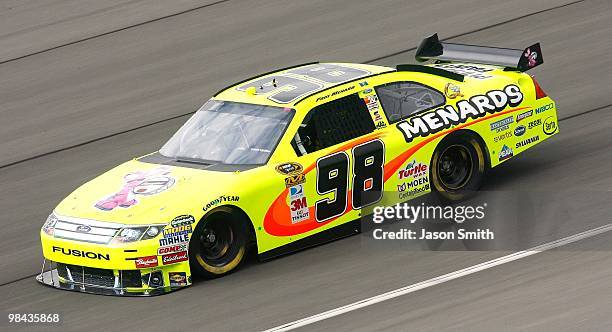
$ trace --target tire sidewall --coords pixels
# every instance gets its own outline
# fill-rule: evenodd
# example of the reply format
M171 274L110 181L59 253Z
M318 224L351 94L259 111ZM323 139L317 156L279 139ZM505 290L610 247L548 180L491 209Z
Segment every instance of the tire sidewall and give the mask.
M223 276L236 270L244 260L247 252L248 234L248 228L246 222L237 214L225 209L221 209L208 213L205 219L198 224L191 237L189 248L189 256L192 273L207 278L215 278ZM235 240L230 247L226 257L223 259L224 265L212 265L207 262L200 253L202 249L199 240L200 236L209 222L217 221L224 218L223 222L227 222L230 226L235 237Z
M432 181L432 190L444 201L451 202L463 200L473 195L479 189L483 182L487 167L487 162L485 149L479 141L470 135L463 135L457 134L443 139L436 148L432 157L430 171L430 177ZM470 157L472 166L469 178L459 189L451 189L444 185L440 178L439 170L438 169L442 152L452 145L459 145L465 147Z

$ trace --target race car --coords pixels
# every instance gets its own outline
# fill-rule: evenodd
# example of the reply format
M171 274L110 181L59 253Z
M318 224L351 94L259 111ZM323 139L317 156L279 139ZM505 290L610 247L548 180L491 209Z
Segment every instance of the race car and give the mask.
M497 48L439 42L437 34L424 39L416 51L416 60L430 64L403 64L394 68L361 64L335 63L308 63L263 74L227 87L213 96L156 152L125 162L76 189L55 208L40 230L44 263L38 282L62 289L110 295L159 295L193 284L192 274L212 278L223 276L239 268L249 250L255 250L259 259L264 260L360 232L359 220L372 206L390 206L432 192L448 202L460 200L479 188L486 172L559 132L555 104L532 77L523 72L544 63L539 43L522 50Z

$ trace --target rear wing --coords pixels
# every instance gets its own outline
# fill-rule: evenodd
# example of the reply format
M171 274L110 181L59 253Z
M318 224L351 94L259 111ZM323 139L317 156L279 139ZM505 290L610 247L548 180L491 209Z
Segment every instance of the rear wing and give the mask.
M440 42L437 33L424 39L417 49L415 57L417 61L423 62L431 59L443 61L458 62L466 62L502 66L509 70L517 70L523 72L535 67L543 63L543 59L539 42L533 45L528 47L524 50L503 48L490 47Z

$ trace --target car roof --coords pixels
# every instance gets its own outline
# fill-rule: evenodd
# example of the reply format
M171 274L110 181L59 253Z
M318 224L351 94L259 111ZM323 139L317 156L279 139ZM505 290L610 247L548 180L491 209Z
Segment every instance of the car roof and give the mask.
M352 81L356 81L390 71L395 71L394 68L372 65L348 63L309 63L281 69L253 77L225 88L214 96L215 100L231 101L288 108L292 108L302 100L323 91Z

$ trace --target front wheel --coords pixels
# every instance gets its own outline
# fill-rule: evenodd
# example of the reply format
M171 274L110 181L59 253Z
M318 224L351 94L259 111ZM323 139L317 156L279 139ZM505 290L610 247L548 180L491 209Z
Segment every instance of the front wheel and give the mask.
M237 214L227 211L221 210L209 216L199 224L192 236L189 247L190 266L194 274L207 278L215 278L223 276L235 270L242 262L246 255L248 240L249 229L246 221Z
M430 172L430 177L433 183L433 187L440 198L447 201L459 201L467 198L481 186L484 178L486 167L485 149L482 146L475 138L469 135L455 135L444 139L436 149L432 158Z

